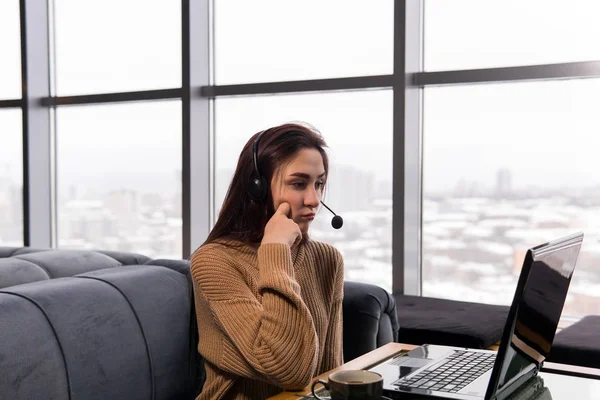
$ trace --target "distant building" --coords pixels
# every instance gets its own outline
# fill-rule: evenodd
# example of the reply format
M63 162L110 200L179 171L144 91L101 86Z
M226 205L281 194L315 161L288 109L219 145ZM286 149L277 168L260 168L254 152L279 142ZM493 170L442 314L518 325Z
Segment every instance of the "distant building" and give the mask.
M485 187L480 183L476 181L472 181L463 179L459 179L455 186L453 190L453 197L475 197L486 196L489 191L489 189L486 191Z
M510 170L502 168L497 171L496 188L496 195L501 198L509 197L512 193L512 174Z
M373 198L375 194L376 184L374 173L358 169L352 166L340 165L331 169L327 184L326 197L324 201L338 212L345 211L353 211L369 209L372 205Z
M140 201L137 191L129 189L112 190L106 195L105 206L115 217L119 218L126 217L130 215L138 214L140 211Z

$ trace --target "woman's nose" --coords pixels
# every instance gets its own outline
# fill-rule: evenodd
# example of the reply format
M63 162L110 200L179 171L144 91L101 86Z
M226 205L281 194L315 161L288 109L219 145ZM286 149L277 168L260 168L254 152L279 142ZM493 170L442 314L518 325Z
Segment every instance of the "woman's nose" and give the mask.
M305 200L304 198L305 205L313 207L313 208L318 206L319 202L319 195L317 191L313 188L309 188L306 193L305 196Z

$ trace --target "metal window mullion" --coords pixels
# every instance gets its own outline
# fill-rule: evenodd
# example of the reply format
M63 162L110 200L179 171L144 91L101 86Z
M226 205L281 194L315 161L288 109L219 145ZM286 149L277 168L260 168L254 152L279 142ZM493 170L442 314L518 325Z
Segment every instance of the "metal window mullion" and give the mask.
M393 237L392 241L393 293L402 294L421 295L421 221L422 193L421 182L422 168L421 123L422 104L420 88L411 84L411 80L414 74L422 71L422 1L406 0L395 3L394 61L393 152Z
M0 100L0 109L3 108L22 108L24 103L22 99L8 99L6 100Z
M187 258L207 237L210 227L211 204L210 199L211 188L210 147L210 98L202 97L199 88L210 85L210 31L212 27L210 20L210 0L182 0L182 135L182 177L183 257Z
M535 65L492 68L427 72L418 72L413 75L412 84L420 87L431 86L441 86L467 84L494 83L526 81L589 78L596 78L600 77L600 61L583 61L576 62Z
M47 1L33 0L20 0L22 80L23 124L23 195L24 245L49 249L52 245L52 215L53 211L52 182L52 156L51 123L49 108L42 104L42 100L49 97L50 84L48 12L49 6Z
M317 79L294 81L268 82L245 84L202 86L200 94L204 97L213 98L227 96L245 96L262 95L281 94L332 91L342 91L368 89L387 89L393 87L393 75L377 75L375 76L365 76L338 78Z
M128 92L106 93L66 96L54 96L42 99L42 104L51 107L69 105L83 105L113 103L126 102L178 99L182 97L182 88L170 88L168 89L161 89L138 91Z

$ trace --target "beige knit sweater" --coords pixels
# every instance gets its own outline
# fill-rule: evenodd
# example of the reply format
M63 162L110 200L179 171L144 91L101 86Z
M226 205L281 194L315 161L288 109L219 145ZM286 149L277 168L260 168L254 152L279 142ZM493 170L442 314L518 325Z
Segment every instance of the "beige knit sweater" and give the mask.
M342 327L343 261L339 252L329 245L310 240L293 248L283 244L266 244L256 248L231 241L207 244L198 249L192 257L191 264L200 341L198 348L205 361L207 378L202 391L197 399L265 399L287 389L300 389L307 385L313 377L342 364Z

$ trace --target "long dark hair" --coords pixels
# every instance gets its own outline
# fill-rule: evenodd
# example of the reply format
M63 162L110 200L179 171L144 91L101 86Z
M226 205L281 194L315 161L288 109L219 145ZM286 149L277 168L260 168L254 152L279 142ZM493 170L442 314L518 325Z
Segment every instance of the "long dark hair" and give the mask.
M267 185L267 198L261 202L253 201L248 192L248 185L254 175L253 156L253 144L256 138L261 132L254 134L245 145L240 154L235 172L223 202L222 207L215 225L203 245L210 243L218 239L234 240L247 244L261 242L265 226L274 213L272 195L270 186L273 175L281 166L290 161L297 152L303 149L317 149L322 156L326 177L329 170L328 156L324 150L327 146L320 133L314 128L297 123L289 123L267 129L260 138L257 154L258 167L261 175L265 178Z

